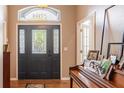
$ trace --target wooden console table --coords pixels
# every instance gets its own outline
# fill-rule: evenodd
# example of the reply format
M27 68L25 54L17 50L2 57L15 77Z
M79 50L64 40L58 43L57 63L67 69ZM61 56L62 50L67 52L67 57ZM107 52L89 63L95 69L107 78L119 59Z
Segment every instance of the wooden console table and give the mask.
M94 73L91 71L87 69L84 69L83 66L76 66L74 67L70 67L69 71L70 79L70 85L71 89L73 86L73 82L74 82L81 88L123 88L124 86L124 82L123 84L124 80L124 73L120 71L116 71L114 72L112 80L110 81L103 79L95 73Z
M3 88L10 88L10 52L3 52Z

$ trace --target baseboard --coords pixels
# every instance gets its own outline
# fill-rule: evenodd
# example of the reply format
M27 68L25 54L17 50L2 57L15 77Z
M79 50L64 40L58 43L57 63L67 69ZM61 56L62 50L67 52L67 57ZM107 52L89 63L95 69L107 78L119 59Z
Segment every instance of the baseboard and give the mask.
M62 77L61 80L70 80L70 77Z
M11 78L9 79L14 81L15 80L19 80L16 78Z
M62 77L61 80L70 80L70 77ZM11 78L9 79L14 81L15 80L19 80L16 78Z

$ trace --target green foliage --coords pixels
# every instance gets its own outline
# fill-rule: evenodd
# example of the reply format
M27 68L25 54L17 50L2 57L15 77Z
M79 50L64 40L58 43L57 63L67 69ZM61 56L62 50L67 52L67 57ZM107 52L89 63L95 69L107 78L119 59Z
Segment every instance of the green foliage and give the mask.
M101 63L102 70L102 74L106 73L108 70L111 64L111 61L107 60L103 60L102 65Z

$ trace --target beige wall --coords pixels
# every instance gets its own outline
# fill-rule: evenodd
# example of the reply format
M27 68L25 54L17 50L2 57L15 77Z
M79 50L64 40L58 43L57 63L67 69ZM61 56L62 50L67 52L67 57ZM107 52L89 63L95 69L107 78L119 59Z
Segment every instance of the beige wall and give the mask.
M122 40L122 35L124 31L124 25L123 27L124 21L124 6L116 6L112 8L108 11L108 16L106 18L105 34L104 41L103 51L103 55L106 55L107 53L108 42L121 42ZM81 21L79 20L83 19L89 15L94 11L96 12L96 49L100 50L101 42L102 31L103 25L104 14L104 10L108 7L110 6L101 6L99 5L95 6L85 5L83 6L77 6L77 10L76 11L77 17L76 21ZM118 50L114 52L117 53L119 49L115 49Z
M75 52L75 34L76 26L75 28L76 23L75 18L76 20L76 16L75 12L76 10L75 6L51 6L54 7L60 10L62 15L62 21L61 19L62 27L62 77L68 77L69 71L69 66L71 66L75 64L75 55L76 57ZM17 11L22 8L26 7L27 6L23 6L15 5L17 6L11 5L13 6L8 6L8 32L9 40L11 55L11 78L15 78L16 76L16 24L19 23L17 19ZM64 47L68 47L68 51L63 51Z

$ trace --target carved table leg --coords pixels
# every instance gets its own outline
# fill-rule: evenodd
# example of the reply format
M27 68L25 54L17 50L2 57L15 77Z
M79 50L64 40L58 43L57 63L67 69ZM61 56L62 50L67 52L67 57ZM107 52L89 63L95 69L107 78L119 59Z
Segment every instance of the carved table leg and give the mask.
M74 79L70 78L70 88L73 88L73 80Z

